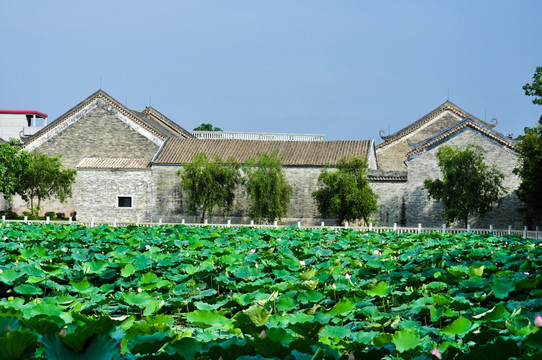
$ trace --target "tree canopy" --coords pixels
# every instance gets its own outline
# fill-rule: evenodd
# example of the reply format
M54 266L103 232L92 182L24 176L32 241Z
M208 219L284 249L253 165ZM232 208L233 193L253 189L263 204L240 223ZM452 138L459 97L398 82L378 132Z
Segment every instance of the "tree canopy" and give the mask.
M32 152L28 154L28 162L27 167L24 171L24 176L22 180L22 185L24 189L24 194L23 198L29 203L31 212L37 216L41 208L41 201L53 197L58 198L60 202L64 202L66 198L71 197L72 193L72 186L75 181L77 171L74 169L63 168L60 158L62 156L49 156L40 152Z
M211 159L203 152L194 156L191 163L185 164L182 169L177 172L177 175L181 177L180 186L186 194L188 203L188 213L191 215L196 215L200 210L202 223L207 215L211 216L214 209L230 209L234 199L236 186L240 184L242 180L240 170L240 165L231 157L224 162L217 156Z
M475 215L482 217L494 207L500 204L507 189L503 185L504 175L494 165L490 166L485 163L483 155L484 150L478 146L470 144L463 148L453 148L449 146L441 146L438 150L436 155L443 179L426 179L423 186L428 192L428 198L444 203L445 210L443 214L449 223L456 221L463 221L466 228L470 216Z
M222 129L218 127L214 127L212 124L208 123L203 123L197 127L192 130L197 131L223 131Z
M330 171L327 165L322 170L318 178L318 183L319 189L311 194L317 202L319 211L324 218L335 218L338 224L342 224L346 221L353 222L351 221L362 220L368 223L371 216L378 210L377 201L377 196L369 185L367 177L367 164L366 160L358 157L343 158L335 165L336 171Z
M23 181L25 169L28 167L29 156L25 151L21 151L22 144L17 140L11 140L6 143L0 143L0 191L6 200L11 201L11 196L16 194L24 196L24 192Z
M245 169L247 176L246 188L249 196L249 200L251 215L258 221L264 219L270 222L281 219L287 213L289 205L293 192L291 185L288 183L282 167L282 158L279 154L278 149L274 151L260 154L249 160Z
M531 128L527 127L524 130L524 134L519 136L517 147L519 154L519 163L514 172L521 178L521 182L516 192L518 196L524 203L529 217L533 216L542 217L542 119L542 115L537 125ZM525 94L529 96L534 96L533 103L542 105L542 67L537 66L533 79L533 83L524 85Z

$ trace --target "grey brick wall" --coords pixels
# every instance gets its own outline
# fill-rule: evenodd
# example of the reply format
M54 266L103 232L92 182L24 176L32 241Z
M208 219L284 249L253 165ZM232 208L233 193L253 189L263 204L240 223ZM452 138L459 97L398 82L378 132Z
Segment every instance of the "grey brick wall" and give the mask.
M155 196L155 179L151 170L100 170L82 169L78 172L77 181L80 187L86 190L83 192L79 192L75 200L78 211L78 220L89 221L93 218L97 221L111 221L115 219L119 222L134 222L139 221L146 222L153 221L151 217ZM118 195L132 197L132 208L119 208L117 200Z

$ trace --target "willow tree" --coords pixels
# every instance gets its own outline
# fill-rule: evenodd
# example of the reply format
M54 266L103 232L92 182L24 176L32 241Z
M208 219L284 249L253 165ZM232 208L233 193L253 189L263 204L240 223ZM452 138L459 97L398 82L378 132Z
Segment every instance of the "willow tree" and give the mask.
M201 153L194 156L191 163L185 164L182 169L177 172L177 175L181 177L180 186L186 194L188 203L188 214L197 216L198 211L201 212L201 222L205 220L206 215L211 216L214 209L230 210L235 196L235 189L242 181L240 170L240 166L232 157L223 162L217 155L210 159L205 153Z
M293 192L292 186L288 183L282 167L282 163L283 157L281 157L278 150L262 153L248 160L245 170L247 177L246 187L249 197L249 202L251 215L258 221L264 219L269 222L280 220L287 213L289 205Z

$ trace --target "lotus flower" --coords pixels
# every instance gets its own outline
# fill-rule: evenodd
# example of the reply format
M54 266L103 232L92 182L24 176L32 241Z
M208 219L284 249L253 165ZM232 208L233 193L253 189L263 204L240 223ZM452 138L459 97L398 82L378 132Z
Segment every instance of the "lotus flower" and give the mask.
M254 254L256 251L255 249L251 249L250 252Z
M255 265L255 268L258 268L259 264L258 266L258 263L255 263L254 267Z
M539 314L537 314L534 320L534 322L535 326L540 327L542 327L542 316Z
M351 275L347 273L345 275L345 279L347 279L347 280L351 278Z
M1 270L0 268L0 274L4 273L3 272L2 268Z
M145 247L145 250L148 250L146 251L150 250L151 247L148 243Z
M335 290L336 290L336 285L334 282L332 285L332 289Z
M300 260L299 262L300 266L305 266L306 264L304 260Z
M439 359L440 360L442 359L442 356L440 352L437 347L435 347L432 352L432 356L433 355Z
M138 293L142 293L142 288L139 287L137 290Z

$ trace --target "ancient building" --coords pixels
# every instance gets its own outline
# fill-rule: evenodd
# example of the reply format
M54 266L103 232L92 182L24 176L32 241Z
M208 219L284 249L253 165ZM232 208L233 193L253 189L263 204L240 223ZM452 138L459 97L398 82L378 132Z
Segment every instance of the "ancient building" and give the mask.
M196 154L202 152L224 158L231 156L241 163L259 153L277 149L284 158L283 165L288 180L294 188L294 195L285 222L302 221L306 224L333 223L333 219L320 219L312 194L316 187L318 175L325 164L332 166L343 156L359 156L368 159L370 184L379 196L379 210L374 219L375 225L438 226L444 222L440 205L427 200L427 195L423 187L423 179L439 177L440 172L434 155L441 145L464 146L469 143L477 144L485 150L486 162L495 164L506 176L507 195L502 206L494 210L483 219L472 219L472 226L522 226L523 218L518 210L521 205L514 192L520 181L512 172L518 158L511 139L495 131L496 121L490 124L480 120L448 101L405 128L390 135L382 135L382 142L377 146L373 140L339 141L324 141L323 136L295 134L201 133L187 131L153 108L137 111L131 110L100 90L89 97L28 139L25 146L27 151L42 151L51 155L62 154L62 161L66 166L79 169L73 198L63 205L54 201L43 204L43 211L77 211L79 220L112 221L176 221L194 219L186 215L187 207L175 173ZM208 221L223 222L227 220L249 222L246 193L239 189L232 213L218 214ZM26 205L19 199L14 199L13 210L22 211Z

